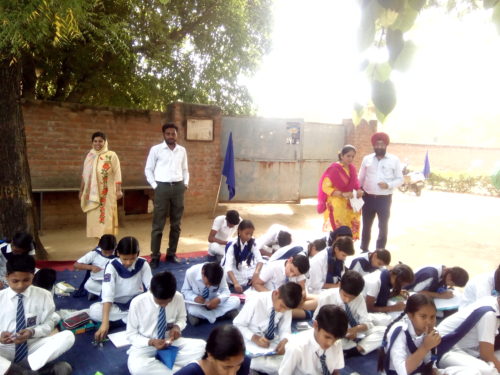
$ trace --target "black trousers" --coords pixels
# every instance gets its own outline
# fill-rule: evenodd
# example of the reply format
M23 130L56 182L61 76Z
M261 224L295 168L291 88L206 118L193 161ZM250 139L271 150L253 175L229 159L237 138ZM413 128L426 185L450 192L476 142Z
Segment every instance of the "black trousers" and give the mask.
M151 238L151 257L154 259L159 259L161 254L160 249L163 232L166 222L168 216L170 222L169 243L167 251L167 256L173 256L176 252L181 230L181 221L184 210L184 195L186 188L182 180L179 182L169 183L159 182L155 190L154 199L154 207L152 227Z
M392 195L373 195L365 193L363 196L364 204L362 208L362 224L363 222L361 241L361 249L364 251L368 251L371 238L371 229L376 215L378 220L379 233L376 245L376 249L382 249L386 247L388 232L388 225L392 200Z

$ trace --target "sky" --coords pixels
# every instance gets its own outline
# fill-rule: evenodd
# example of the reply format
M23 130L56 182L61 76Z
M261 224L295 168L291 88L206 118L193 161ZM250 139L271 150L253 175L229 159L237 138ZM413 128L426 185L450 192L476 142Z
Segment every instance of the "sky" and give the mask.
M404 36L417 44L417 50L409 70L404 73L393 72L392 78L396 85L398 104L393 112L379 129L389 132L393 140L399 142L462 145L471 144L488 147L500 147L500 108L499 101L500 79L500 37L491 21L490 11L478 11L459 19L438 9L430 9L420 13L415 27ZM257 108L257 114L264 117L301 118L311 122L339 123L343 118L351 118L353 102L370 96L369 87L359 69L362 58L357 49L356 36L360 12L356 1L324 0L276 0L274 6L274 27L271 52L265 57L257 74L246 82Z

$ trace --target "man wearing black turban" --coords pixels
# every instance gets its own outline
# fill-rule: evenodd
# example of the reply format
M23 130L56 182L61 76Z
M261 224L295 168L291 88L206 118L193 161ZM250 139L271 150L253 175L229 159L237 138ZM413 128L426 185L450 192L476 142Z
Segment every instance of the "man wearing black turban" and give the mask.
M372 135L371 142L375 152L364 157L359 172L359 181L362 189L365 193L363 196L364 204L362 208L362 222L361 249L368 252L371 235L371 228L376 215L377 216L379 225L379 233L376 245L376 249L384 249L387 243L388 225L393 190L403 183L402 167L398 158L394 155L386 153L386 149L390 142L389 136L385 133L379 132Z

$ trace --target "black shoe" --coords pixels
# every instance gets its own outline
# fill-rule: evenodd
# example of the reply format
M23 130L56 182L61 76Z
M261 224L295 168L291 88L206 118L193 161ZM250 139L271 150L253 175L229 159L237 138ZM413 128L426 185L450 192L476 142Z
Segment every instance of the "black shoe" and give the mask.
M41 368L38 372L41 375L68 375L72 374L72 369L71 365L67 362L63 361L59 361L59 362L52 363L45 366Z
M224 314L223 318L232 320L238 315L239 311L238 309L233 309Z
M33 371L28 368L26 368L12 362L10 366L5 373L5 375L35 375L39 373L37 371Z
M182 263L180 259L177 256L173 255L169 255L167 256L166 257L166 262L169 262L178 264Z
M159 259L157 258L152 258L150 262L150 265L151 269L155 269L158 268L159 264Z
M191 326L195 326L201 323L201 319L190 314L187 314L187 319Z

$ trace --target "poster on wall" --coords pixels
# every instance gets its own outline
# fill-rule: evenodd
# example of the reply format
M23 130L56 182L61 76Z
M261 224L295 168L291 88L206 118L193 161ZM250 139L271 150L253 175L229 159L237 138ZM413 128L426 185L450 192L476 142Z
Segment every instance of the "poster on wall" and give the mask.
M287 126L287 133L286 144L296 145L300 144L300 123L296 122L288 122L286 126Z
M187 118L187 124L186 139L194 141L213 141L213 120L211 119Z

